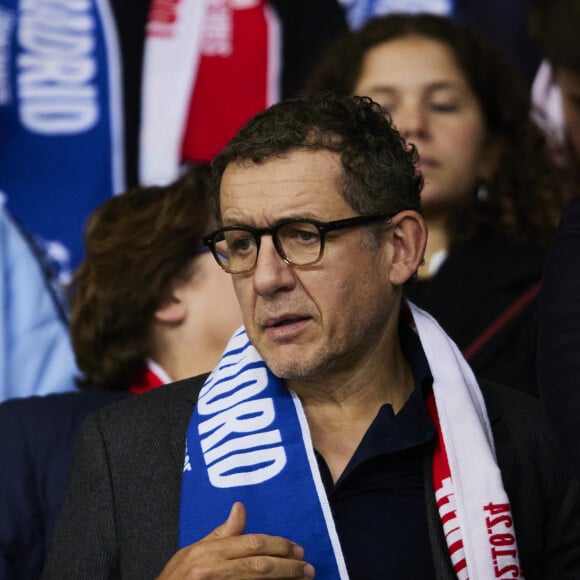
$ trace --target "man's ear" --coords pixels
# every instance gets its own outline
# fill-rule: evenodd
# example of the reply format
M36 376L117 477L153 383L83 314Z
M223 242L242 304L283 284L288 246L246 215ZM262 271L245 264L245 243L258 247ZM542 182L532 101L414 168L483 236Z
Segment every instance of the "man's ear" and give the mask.
M170 324L179 324L185 319L187 312L183 301L182 301L173 294L165 300L157 309L154 314L155 319L156 321Z
M390 280L393 285L398 286L402 285L416 273L423 260L427 239L427 228L424 219L416 210L406 210L397 214L392 218L391 235L393 249L390 268Z

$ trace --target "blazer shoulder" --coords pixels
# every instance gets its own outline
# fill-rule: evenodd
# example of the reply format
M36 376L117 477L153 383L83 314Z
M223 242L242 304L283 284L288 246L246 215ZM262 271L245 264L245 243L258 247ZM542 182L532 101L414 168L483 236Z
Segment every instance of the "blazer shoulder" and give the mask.
M542 401L530 395L511 388L480 380L480 385L486 405L496 446L496 451L499 458L510 458L514 452L522 459L526 458L538 467L541 463L542 470L567 471L566 461L556 443L552 432L546 420Z
M538 398L517 389L508 387L488 380L479 378L478 380L480 388L484 398L491 422L497 417L507 414L513 418L519 417L523 420L530 418L534 419L543 416L543 404Z
M551 454L556 447L552 434L546 421L543 404L538 398L515 389L480 379L480 386L486 406L496 446L505 449L530 450L534 449L542 454Z
M209 373L208 373L161 386L142 394L133 396L101 409L92 414L97 423L104 428L124 432L133 429L139 424L144 425L150 424L152 427L160 422L165 423L169 420L179 420L184 416L190 417L192 408L196 404L199 393Z

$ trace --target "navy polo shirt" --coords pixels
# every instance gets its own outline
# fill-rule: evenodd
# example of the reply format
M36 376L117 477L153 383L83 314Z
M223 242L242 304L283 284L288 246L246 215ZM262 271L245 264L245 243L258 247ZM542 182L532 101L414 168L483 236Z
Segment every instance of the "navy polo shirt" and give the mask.
M402 350L411 367L415 382L415 389L402 409L395 416L390 404L383 405L339 479L334 483L323 457L317 453L318 462L351 580L368 580L386 578L390 580L436 579L428 533L423 466L424 455L435 436L435 429L424 403L424 395L432 389L432 377L419 339L406 323L402 321L399 331Z

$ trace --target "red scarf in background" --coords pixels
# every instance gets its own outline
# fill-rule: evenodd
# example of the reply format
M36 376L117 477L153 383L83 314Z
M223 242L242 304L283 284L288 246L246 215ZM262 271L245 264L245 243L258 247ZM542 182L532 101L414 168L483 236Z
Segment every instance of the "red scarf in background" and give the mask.
M172 382L171 377L167 374L165 370L152 360L147 360L147 368L141 377L135 381L135 383L128 390L133 394L140 394Z
M248 119L279 99L280 57L281 48L277 19L264 0L154 0L150 12L145 49L140 164L140 181L145 184L161 184L170 182L178 176L180 165L185 161L210 161Z
M228 8L228 2L209 2L203 33L198 71L189 110L182 147L182 160L210 161L245 122L272 103L272 97L269 93L269 37L268 24L263 1L252 2L255 6L242 9Z

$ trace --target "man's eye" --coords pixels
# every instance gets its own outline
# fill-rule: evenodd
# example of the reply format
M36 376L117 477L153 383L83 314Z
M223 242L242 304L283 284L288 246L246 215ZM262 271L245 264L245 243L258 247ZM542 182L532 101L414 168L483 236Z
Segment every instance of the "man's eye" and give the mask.
M235 254L246 253L252 251L255 244L255 241L253 237L248 235L239 235L233 236L228 240L228 246L230 253Z
M301 230L297 232L297 234L298 238L302 241L307 242L317 241L319 237L317 232L315 232L308 230Z
M307 244L318 243L320 236L317 228L309 224L297 224L290 226L286 226L282 232L282 236L285 241L298 244Z

